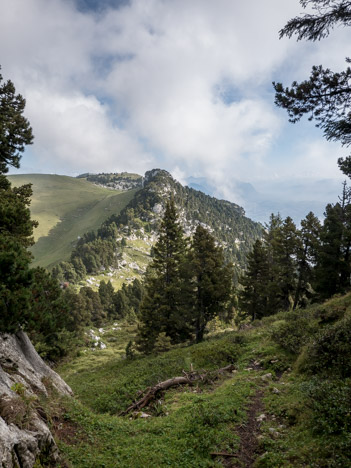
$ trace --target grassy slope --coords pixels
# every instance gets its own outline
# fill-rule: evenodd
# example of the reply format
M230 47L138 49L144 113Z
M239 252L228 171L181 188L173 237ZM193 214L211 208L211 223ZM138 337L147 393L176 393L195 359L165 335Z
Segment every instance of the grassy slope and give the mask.
M279 314L240 332L227 332L198 345L174 349L158 356L139 357L131 361L124 358L125 345L135 332L135 327L124 325L121 330L113 330L112 325L105 330L102 339L108 346L106 350L85 351L71 362L60 367L59 372L73 388L76 398L65 403L64 427L75 428L76 438L60 437L59 446L71 467L115 467L136 468L148 466L167 467L210 467L223 466L224 458L211 456L213 452L239 453L239 430L248 424L248 410L258 390L262 391L263 410L254 415L254 420L263 412L265 417L259 428L257 452L254 456L256 467L349 467L346 461L349 444L337 432L327 436L320 431L319 414L314 412L303 388L312 379L308 375L298 373L295 366L297 355L284 350L271 337L272 330L286 322L284 314ZM138 391L190 368L210 370L230 363L235 362L237 371L214 381L210 381L191 387L181 387L170 390L152 407L144 410L154 416L147 419L117 416L137 395ZM323 310L334 312L351 310L351 295L334 299L323 305ZM319 309L315 306L305 313L315 316ZM273 378L262 379L269 372Z
M72 386L81 403L73 401L67 403L66 419L81 432L81 440L75 445L61 443L61 448L73 467L133 467L156 466L193 467L222 466L214 461L208 452L222 447L237 446L238 438L230 431L245 415L244 402L252 393L253 386L251 381L239 382L236 375L230 378L189 388L171 390L153 408L154 416L146 420L114 416L126 407L138 390L170 376L181 375L183 369L189 370L191 363L198 369L214 369L236 359L240 348L231 335L206 343L186 348L175 349L156 357L137 358L131 362L123 359L125 345L133 333L133 329L114 332L110 328L102 338L109 346L104 350L88 351L71 363L61 368L61 373ZM108 342L114 336L118 342Z
M127 240L127 247L124 248L122 254L122 260L126 261L127 265L122 267L122 266L112 272L109 269L97 275L88 275L86 279L90 282L84 281L80 282L80 284L89 285L93 290L98 290L99 285L102 280L106 282L110 281L114 289L117 290L121 288L124 283L130 283L137 277L140 281L143 277L143 273L151 260L150 253L150 241L148 244L144 241L140 239L136 239L134 240ZM133 268L129 265L134 265L135 263L140 269Z
M73 246L78 237L88 231L97 229L106 218L113 214L118 214L123 207L129 202L136 191L118 192L95 186L84 179L78 179L66 176L52 175L28 174L30 175L16 175L8 177L14 186L29 183L33 183L33 195L31 207L32 218L40 222L35 232L36 243L31 250L35 258L33 264L48 267L60 261L68 259Z

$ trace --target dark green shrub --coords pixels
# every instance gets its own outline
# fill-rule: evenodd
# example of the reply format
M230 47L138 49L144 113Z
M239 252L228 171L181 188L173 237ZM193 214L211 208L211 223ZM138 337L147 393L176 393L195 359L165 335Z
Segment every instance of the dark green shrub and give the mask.
M326 327L318 333L314 340L306 349L300 357L298 361L298 369L301 371L330 375L331 374L342 377L351 377L351 317L346 317L333 325Z
M315 317L319 320L320 324L328 324L333 323L340 319L344 317L346 310L346 306L344 305L328 305L328 306L317 308L315 312Z
M323 380L314 378L309 381L302 384L301 388L308 398L313 412L313 416L312 420L313 428L316 433L327 435L340 434L350 434L351 430L351 379L333 381L329 379Z
M206 368L210 367L215 368L221 367L227 365L227 364L236 362L237 358L241 353L241 348L245 341L244 337L241 335L230 335L230 336L217 340L212 340L190 348L191 350L192 361L198 369L203 367Z
M317 330L317 325L307 318L299 317L294 320L290 316L290 320L277 325L272 332L271 336L273 340L286 350L295 354L299 353L302 347L308 343Z

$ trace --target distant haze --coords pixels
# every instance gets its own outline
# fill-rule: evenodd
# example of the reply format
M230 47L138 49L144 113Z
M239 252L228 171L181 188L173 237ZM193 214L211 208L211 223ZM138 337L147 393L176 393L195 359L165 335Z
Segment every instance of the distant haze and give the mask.
M341 184L338 180L328 179L312 181L308 184L304 185L294 181L282 183L278 181L275 183L263 181L257 183L255 187L252 184L239 181L232 181L233 186L232 191L237 194L237 201L245 210L246 216L263 224L267 222L271 213L280 213L283 218L291 216L297 225L312 210L317 217L322 218L327 204L337 202L342 189ZM221 188L209 184L205 178L201 178L189 177L186 181L187 185L195 189L200 190L212 196L221 197Z

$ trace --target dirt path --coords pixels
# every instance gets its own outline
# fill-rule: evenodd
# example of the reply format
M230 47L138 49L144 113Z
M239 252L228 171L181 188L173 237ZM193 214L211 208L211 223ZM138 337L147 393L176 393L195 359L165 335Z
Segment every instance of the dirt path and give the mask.
M247 413L247 421L237 428L237 433L240 438L240 444L239 449L234 459L228 460L225 466L232 468L248 468L252 467L256 459L259 446L258 441L259 429L260 423L257 419L259 415L263 413L264 407L262 399L265 391L260 387L254 396L251 400Z
M255 395L251 397L249 405L247 409L247 418L245 422L236 428L236 433L240 439L240 443L239 448L235 454L223 453L216 455L221 456L222 454L223 466L229 468L249 468L253 466L259 454L259 441L258 437L260 432L260 423L259 416L264 413L264 406L263 402L264 390L268 383L271 377L271 374L267 374L268 379L263 376L261 381L258 385ZM252 361L248 370L255 371L259 371L263 370L259 361Z

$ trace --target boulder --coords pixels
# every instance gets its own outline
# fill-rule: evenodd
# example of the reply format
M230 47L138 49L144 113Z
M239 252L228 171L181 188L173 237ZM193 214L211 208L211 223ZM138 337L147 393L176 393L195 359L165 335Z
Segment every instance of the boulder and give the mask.
M0 334L0 467L5 468L11 468L18 467L29 468L33 467L37 459L45 458L45 462L52 466L56 466L58 462L58 449L49 428L36 411L33 403L39 394L48 396L47 385L62 395L73 395L72 391L59 375L55 372L40 358L25 332L21 331L16 334Z

